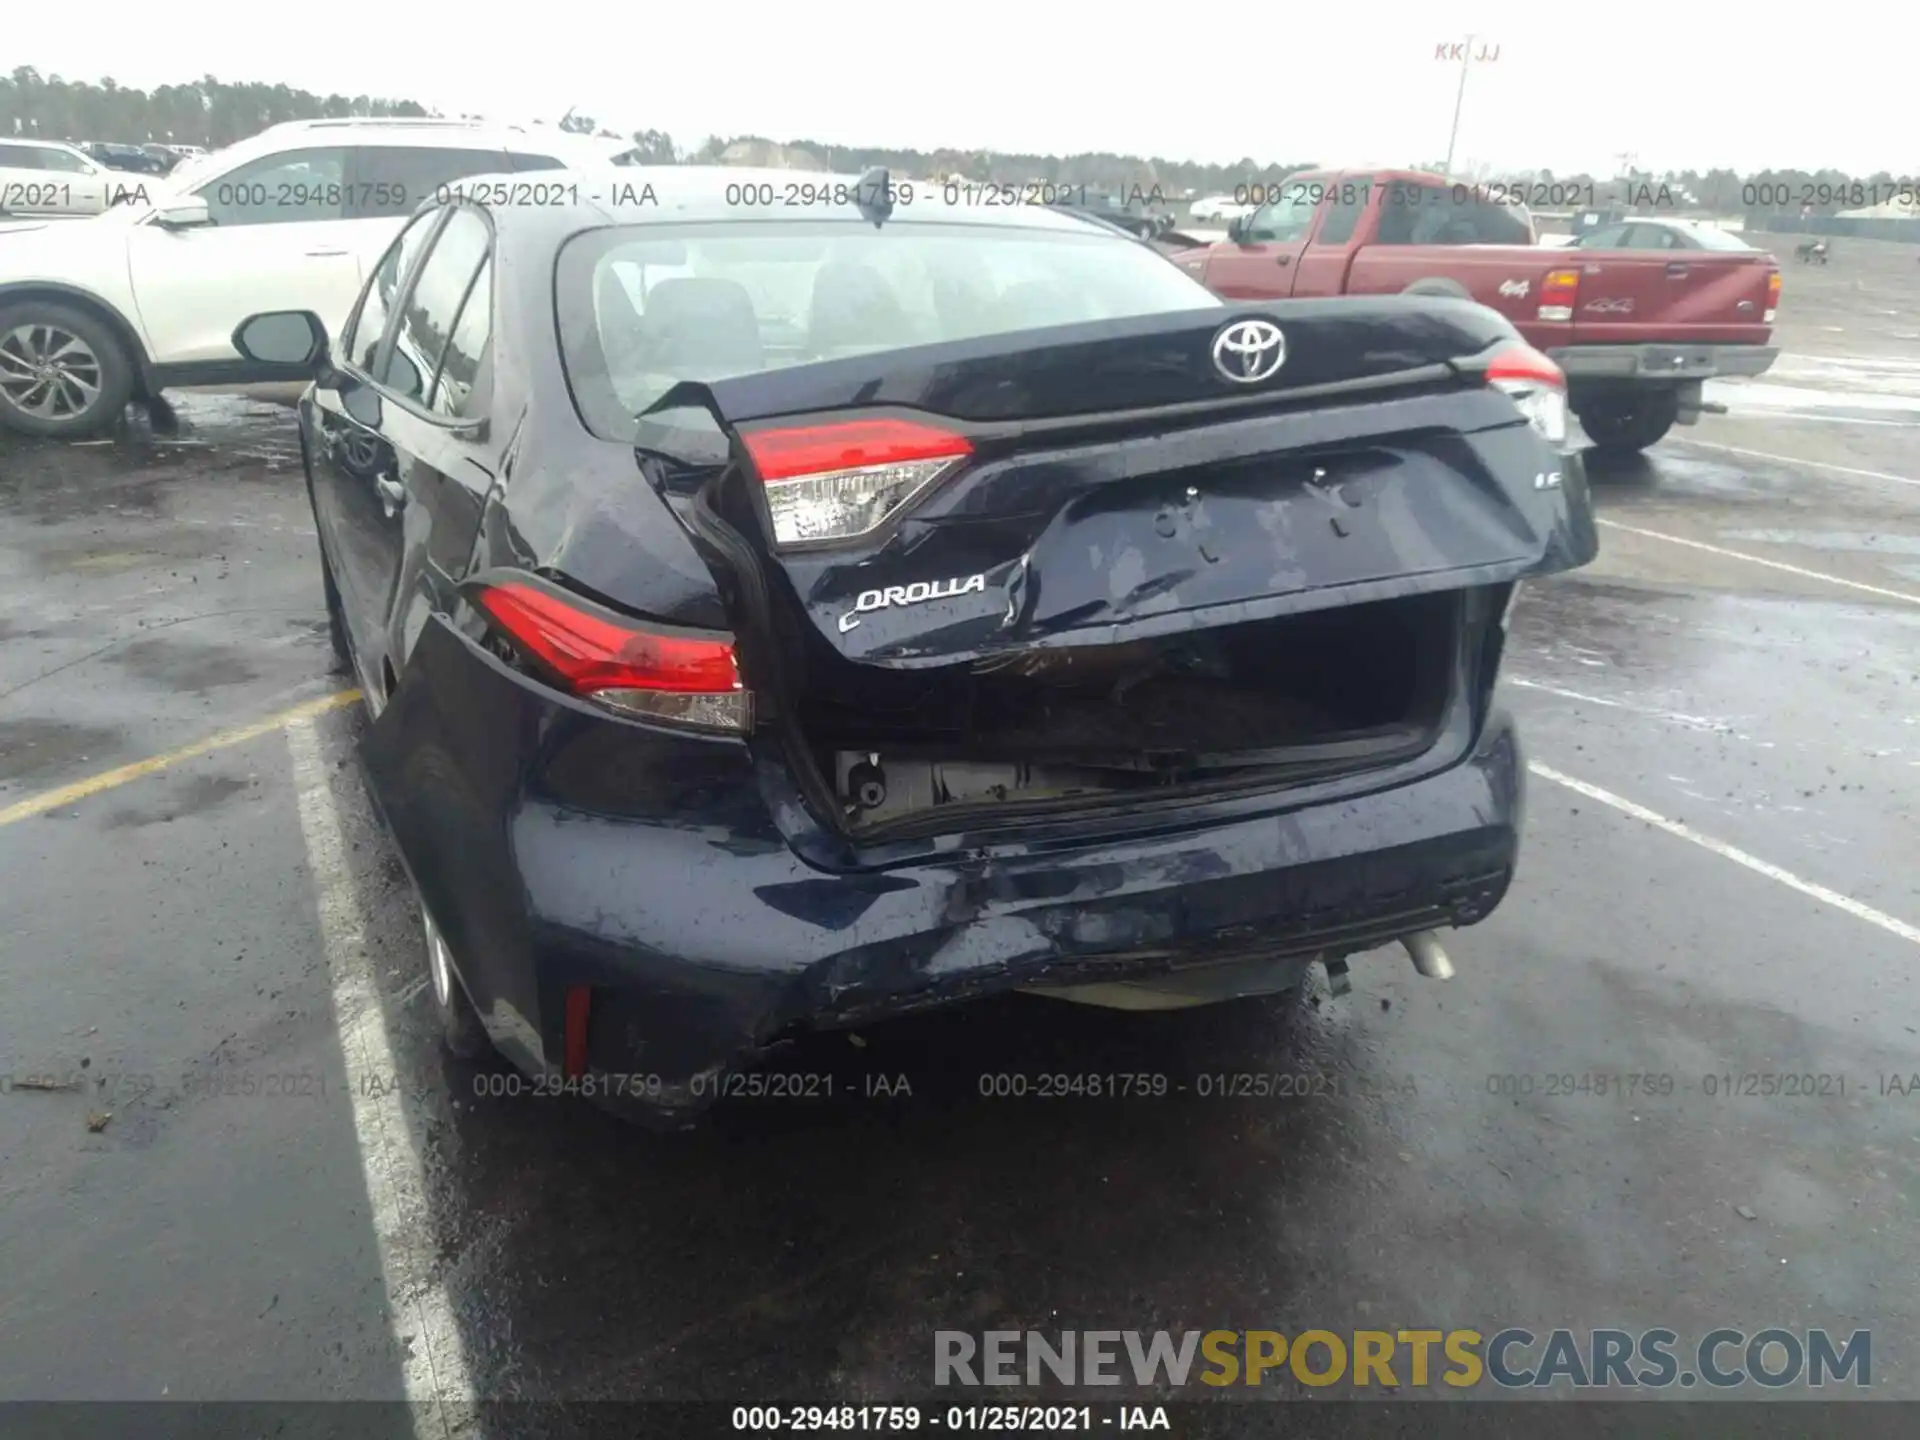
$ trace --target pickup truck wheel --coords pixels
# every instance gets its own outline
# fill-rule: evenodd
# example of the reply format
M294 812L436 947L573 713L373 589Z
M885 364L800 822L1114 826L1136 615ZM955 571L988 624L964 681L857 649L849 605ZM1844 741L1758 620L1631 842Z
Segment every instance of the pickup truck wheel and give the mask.
M1603 456L1625 456L1643 451L1663 438L1675 423L1678 411L1678 393L1671 390L1653 390L1631 395L1586 400L1575 407L1575 413L1595 448Z
M85 438L107 428L121 414L133 391L134 368L119 340L107 325L83 310L32 300L0 309L0 426L31 435L60 439Z

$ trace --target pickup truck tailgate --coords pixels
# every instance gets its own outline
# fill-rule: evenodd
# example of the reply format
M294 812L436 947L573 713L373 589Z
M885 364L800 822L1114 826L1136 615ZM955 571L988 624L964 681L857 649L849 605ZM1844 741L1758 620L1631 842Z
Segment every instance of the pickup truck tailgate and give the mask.
M1683 344L1765 344L1769 339L1777 262L1765 251L1750 254L1701 251L1589 251L1566 252L1561 260L1579 272L1571 341L1576 344L1664 342Z

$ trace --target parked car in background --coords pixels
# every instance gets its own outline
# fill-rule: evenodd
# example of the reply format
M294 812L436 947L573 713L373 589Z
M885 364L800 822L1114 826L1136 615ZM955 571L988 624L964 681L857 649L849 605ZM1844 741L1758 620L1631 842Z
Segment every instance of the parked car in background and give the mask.
M1222 296L1247 300L1403 293L1469 298L1502 314L1566 373L1570 403L1597 450L1634 453L1658 441L1675 424L1693 424L1703 409L1702 383L1712 376L1761 375L1779 353L1769 344L1780 290L1780 267L1772 255L1743 247L1691 249L1683 259L1639 249L1580 249L1577 265L1565 250L1540 245L1528 213L1477 187L1411 171L1302 172L1277 187L1278 197L1251 215L1230 222L1228 240L1175 255L1176 260Z
M147 181L148 196L81 225L10 226L0 242L0 426L39 435L77 439L110 425L130 398L156 396L170 386L245 383L262 378L232 345L233 328L249 313L278 306L312 310L334 327L343 322L371 267L414 209L446 183L479 173L543 171L598 162L631 148L631 143L465 121L357 120L292 121L216 153L184 162L172 177Z
M1506 893L1520 846L1526 765L1495 685L1515 585L1590 561L1597 534L1555 367L1488 309L1403 296L1277 306L1224 302L1140 243L1041 206L846 203L785 212L751 204L755 171L655 169L661 204L643 209L474 203L429 204L394 241L341 330L285 312L245 320L240 343L256 360L314 376L298 412L333 641L371 711L361 748L373 793L422 905L423 965L446 1044L469 1057L492 1046L563 1091L668 1124L693 1118L782 1039L1013 991L1121 1009L1170 1008L1297 990L1312 965L1401 941L1424 976L1451 973L1434 931L1484 920ZM890 194L882 175L811 178L875 200Z
M1223 222L1250 213L1255 209L1254 205L1240 202L1230 195L1214 195L1195 201L1189 208L1189 215L1193 220Z
M111 171L72 145L63 142L8 138L0 140L0 217L96 215L120 198L138 191L139 181Z
M1580 249L1677 250L1699 250L1729 252L1752 252L1758 249L1741 236L1706 222L1663 216L1636 216L1627 220L1592 229L1574 239L1572 247Z
M91 157L107 168L123 172L158 176L164 175L170 166L166 161L150 153L147 148L136 144L112 142L83 142L83 147Z
M151 143L138 147L161 167L161 174L168 174L180 163L183 157L168 146Z
M1155 211L1139 201L1102 193L1086 193L1078 198L1056 202L1055 208L1100 219L1143 239L1149 239L1172 228L1174 221L1170 213Z

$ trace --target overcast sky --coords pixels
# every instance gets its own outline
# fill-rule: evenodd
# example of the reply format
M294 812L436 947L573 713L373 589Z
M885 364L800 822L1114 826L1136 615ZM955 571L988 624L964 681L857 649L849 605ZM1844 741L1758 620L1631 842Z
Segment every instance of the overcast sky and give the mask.
M582 5L575 0L361 8L278 6L255 0L181 0L87 25L69 7L9 3L0 65L148 88L204 75L413 99L446 111L555 119L571 105L622 131L659 127L687 146L711 133L929 149L937 145L1062 153L1091 149L1212 161L1402 162L1444 155L1460 70L1434 58L1435 44L1481 32L1499 56L1469 76L1457 155L1464 161L1611 174L1622 151L1648 169L1799 167L1920 174L1912 7L1831 0L1812 6L1624 2L1404 4L1375 0L1325 8L1260 0L1092 5L1088 0L796 0Z

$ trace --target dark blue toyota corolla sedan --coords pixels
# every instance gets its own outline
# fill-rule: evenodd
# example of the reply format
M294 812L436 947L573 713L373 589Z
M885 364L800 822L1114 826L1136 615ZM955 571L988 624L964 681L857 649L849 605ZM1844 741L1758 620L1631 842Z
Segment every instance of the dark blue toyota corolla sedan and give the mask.
M1563 378L1494 312L1462 301L1406 297L1227 305L1142 242L1045 207L969 208L892 179L673 168L472 180L420 210L383 260L340 337L300 311L252 317L235 337L246 354L314 376L299 415L334 641L373 714L362 748L372 790L420 895L434 1002L456 1052L494 1046L523 1068L660 1121L685 1121L776 1040L1010 989L1130 1009L1202 1003L1295 988L1310 965L1401 941L1423 974L1450 973L1434 931L1482 920L1506 893L1517 855L1524 773L1511 720L1491 704L1508 611L1520 579L1585 564L1597 547L1583 471L1567 451Z

